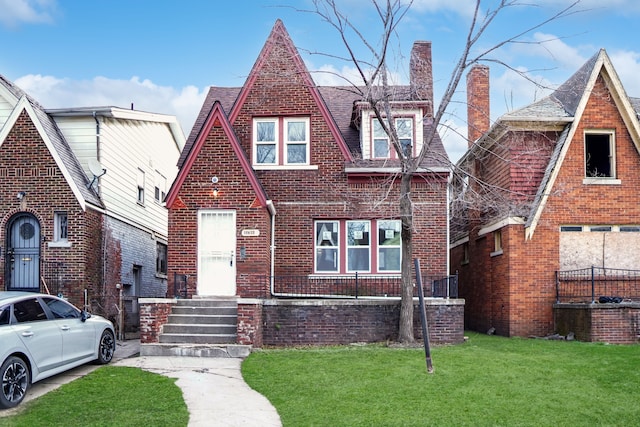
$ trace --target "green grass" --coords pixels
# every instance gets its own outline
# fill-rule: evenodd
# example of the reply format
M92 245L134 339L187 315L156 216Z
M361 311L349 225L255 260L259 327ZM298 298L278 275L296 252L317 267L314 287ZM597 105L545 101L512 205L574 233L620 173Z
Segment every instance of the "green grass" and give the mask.
M104 366L83 377L63 385L59 388L25 404L18 414L7 417L0 417L0 426L25 427L52 426L143 426L147 427L166 426L187 426L189 415L180 389L175 383L175 379L152 373L136 368L126 367Z
M618 346L588 343L506 338L469 333L470 339L465 344L432 348L432 357L435 374L426 373L424 349L401 349L382 346L355 346L295 349L271 349L251 354L242 365L243 376L250 386L266 396L276 407L285 426L617 426L639 425L640 416L640 346Z

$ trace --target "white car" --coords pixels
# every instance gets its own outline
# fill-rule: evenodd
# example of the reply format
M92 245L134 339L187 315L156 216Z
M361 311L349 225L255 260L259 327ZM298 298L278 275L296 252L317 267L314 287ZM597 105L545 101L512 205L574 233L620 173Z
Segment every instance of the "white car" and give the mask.
M111 322L99 316L90 314L55 296L30 292L19 292L7 291L0 293L0 378L2 382L0 393L0 408L10 408L19 404L23 399L30 385L38 381L89 362L104 364L111 362L116 346L114 328Z

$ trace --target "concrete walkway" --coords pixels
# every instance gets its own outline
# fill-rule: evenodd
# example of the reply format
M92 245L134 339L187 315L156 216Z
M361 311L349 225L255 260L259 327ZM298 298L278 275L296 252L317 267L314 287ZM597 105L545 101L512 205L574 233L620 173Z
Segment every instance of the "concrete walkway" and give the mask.
M140 345L138 340L119 341L114 357L113 365L135 367L177 379L176 383L181 389L190 415L188 426L196 427L281 426L281 420L276 410L265 397L253 390L244 382L240 370L242 359L232 358L138 356ZM25 398L25 402L32 400L62 385L87 374L98 367L95 365L85 365L34 384ZM0 417L7 416L17 413L23 405L9 410L0 410Z

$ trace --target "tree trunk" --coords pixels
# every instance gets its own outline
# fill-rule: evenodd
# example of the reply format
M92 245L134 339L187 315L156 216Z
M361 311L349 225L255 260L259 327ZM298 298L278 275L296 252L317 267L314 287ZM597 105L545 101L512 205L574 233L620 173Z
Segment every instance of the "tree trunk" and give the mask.
M415 341L413 330L413 316L414 312L413 295L412 261L413 255L412 244L413 216L411 196L411 189L412 173L403 172L401 181L400 212L402 223L401 237L402 241L402 290L398 341L402 343L411 343Z

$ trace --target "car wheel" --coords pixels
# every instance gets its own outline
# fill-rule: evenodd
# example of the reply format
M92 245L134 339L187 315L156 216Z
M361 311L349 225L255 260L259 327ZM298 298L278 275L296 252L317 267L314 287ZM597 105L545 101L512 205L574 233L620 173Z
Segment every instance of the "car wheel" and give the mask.
M12 355L3 362L0 368L0 376L2 383L2 388L0 394L0 408L11 408L17 406L24 398L30 383L30 373L27 364L20 358Z
M116 344L113 332L109 330L105 330L102 334L99 344L98 353L97 363L102 364L107 364L112 360L116 346Z

